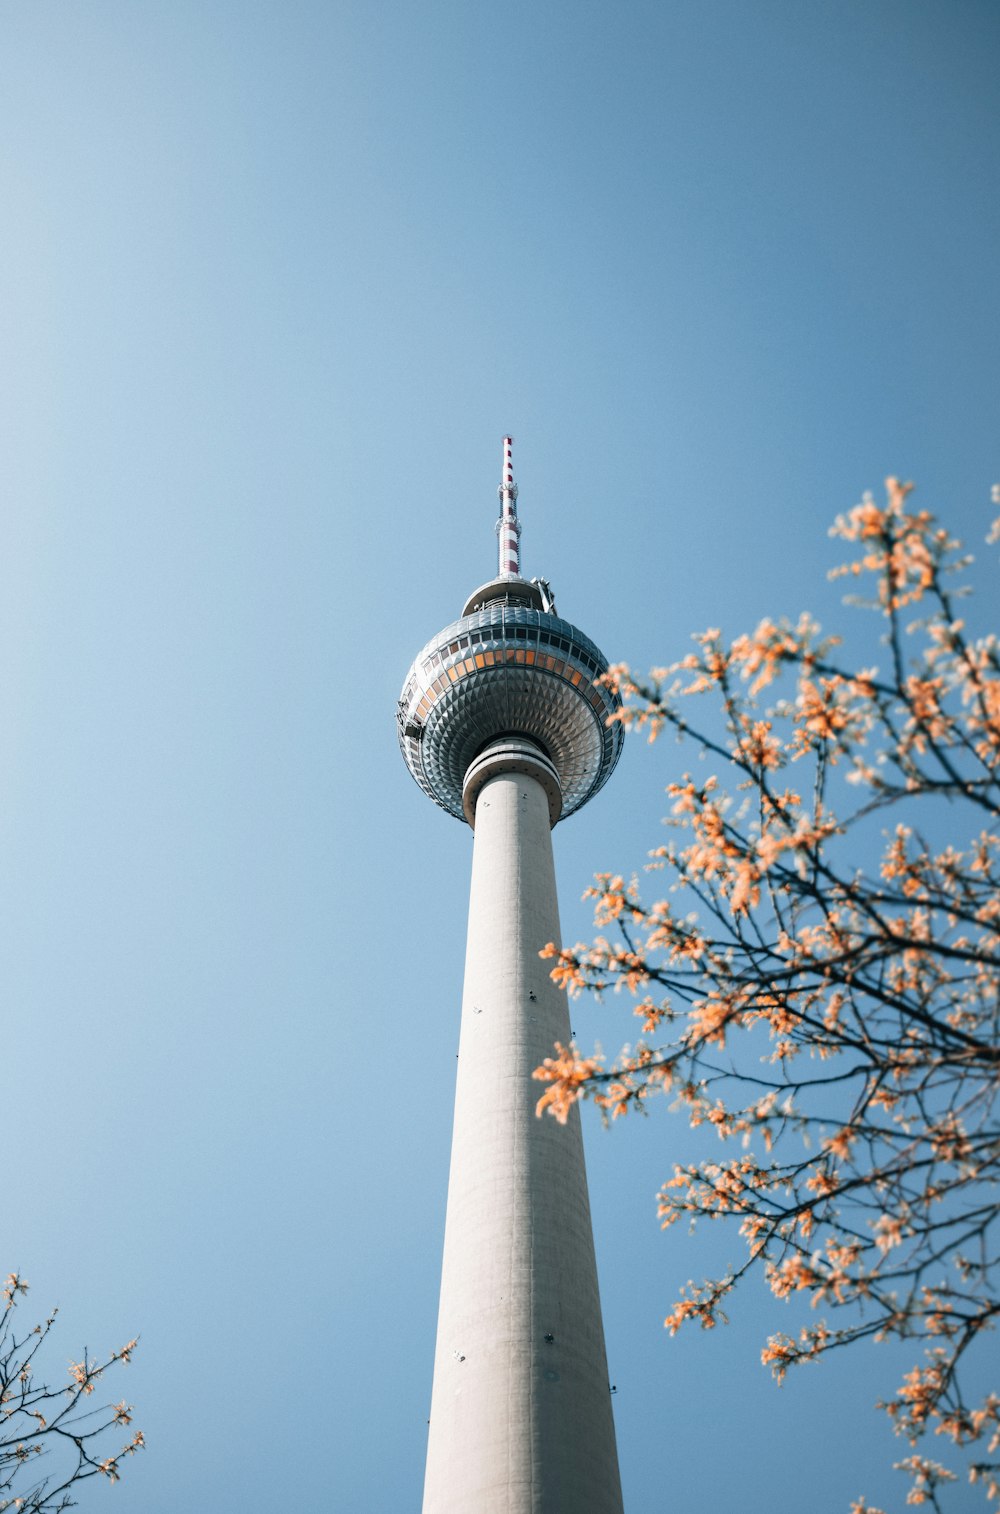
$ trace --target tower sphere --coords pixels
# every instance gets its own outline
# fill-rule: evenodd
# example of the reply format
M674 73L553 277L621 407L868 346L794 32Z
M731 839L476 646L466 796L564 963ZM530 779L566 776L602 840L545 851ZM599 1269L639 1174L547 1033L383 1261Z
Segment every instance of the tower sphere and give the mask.
M577 627L555 614L551 598L538 584L507 573L478 589L468 600L459 619L434 636L417 656L406 677L398 707L398 734L403 757L416 782L437 804L458 818L472 819L463 803L463 786L470 766L489 744L510 737L526 738L545 754L557 775L562 804L549 795L553 822L578 810L603 786L618 760L623 742L623 726L606 721L621 705L617 695L597 681L609 666L597 646Z

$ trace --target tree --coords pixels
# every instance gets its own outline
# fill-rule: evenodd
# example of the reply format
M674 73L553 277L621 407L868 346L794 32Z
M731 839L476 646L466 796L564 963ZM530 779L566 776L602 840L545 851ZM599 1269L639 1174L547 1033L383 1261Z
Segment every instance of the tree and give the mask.
M27 1514L54 1514L75 1506L74 1492L85 1480L100 1475L115 1483L119 1479L121 1461L144 1446L143 1432L136 1430L119 1452L108 1454L108 1435L131 1424L133 1408L124 1401L89 1409L86 1404L102 1376L118 1363L128 1363L138 1343L135 1339L103 1360L92 1360L84 1350L82 1361L70 1363L70 1384L59 1389L36 1383L36 1360L51 1332L58 1311L20 1337L16 1333L15 1310L28 1285L18 1273L10 1273L3 1287L3 1309L0 1318L0 1511L17 1510ZM53 1469L40 1478L36 1476L41 1458L53 1457ZM11 1491L16 1480L20 1489Z
M746 1243L745 1260L727 1274L684 1289L664 1322L672 1333L691 1320L711 1328L738 1282L760 1272L778 1299L800 1296L831 1315L768 1338L761 1357L781 1380L790 1367L870 1337L917 1340L923 1354L882 1406L914 1451L896 1465L913 1477L907 1501L939 1506L939 1490L957 1474L916 1449L933 1432L994 1499L1000 1492L1000 1396L967 1399L962 1382L997 1314L1000 883L1000 659L995 636L972 639L957 611L951 576L969 561L930 514L909 509L909 486L890 478L884 509L869 497L835 522L830 533L853 545L857 555L834 573L874 581L886 630L880 668L844 668L835 637L824 640L808 615L794 625L767 621L728 644L715 629L695 637L696 651L642 681L620 665L606 676L624 699L618 718L653 739L670 729L721 764L735 791L689 775L669 785L676 838L650 853L670 895L647 903L635 879L599 873L592 888L598 938L570 949L546 948L554 979L572 993L625 988L642 1023L642 1038L612 1064L561 1045L534 1075L547 1085L537 1108L563 1121L574 1100L591 1097L611 1119L669 1093L695 1126L711 1127L741 1153L675 1168L658 1197L661 1222L735 1221Z

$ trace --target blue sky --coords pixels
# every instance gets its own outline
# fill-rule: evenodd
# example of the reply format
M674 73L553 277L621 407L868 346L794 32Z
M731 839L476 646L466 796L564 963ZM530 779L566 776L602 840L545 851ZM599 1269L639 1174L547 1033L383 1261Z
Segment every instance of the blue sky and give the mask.
M471 836L423 799L396 752L393 709L410 658L492 570L501 436L514 434L526 571L551 577L560 606L612 656L644 666L683 654L691 631L810 608L829 627L842 621L828 521L897 471L977 549L978 618L996 618L997 563L982 544L997 476L1000 232L996 90L1000 11L974 0L628 4L305 3L13 2L0 14L0 415L4 521L0 568L0 722L6 1193L0 1263L24 1269L36 1311L63 1307L52 1376L75 1350L143 1337L124 1384L150 1444L120 1487L88 1498L117 1511L418 1510L430 1386ZM670 1341L660 1324L680 1285L738 1244L659 1234L652 1196L689 1137L667 1114L606 1134L584 1122L628 1514L713 1502L771 1514L839 1514L858 1493L898 1509L906 1485L887 1465L902 1452L870 1405L897 1381L888 1347L833 1361L777 1391L757 1361L763 1335L787 1324L779 1306L748 1293L728 1331ZM690 758L632 741L611 784L555 837L566 938L588 930L580 895L595 868L633 869L658 840L663 787ZM579 1040L615 1049L632 1029L616 1003L574 1010Z

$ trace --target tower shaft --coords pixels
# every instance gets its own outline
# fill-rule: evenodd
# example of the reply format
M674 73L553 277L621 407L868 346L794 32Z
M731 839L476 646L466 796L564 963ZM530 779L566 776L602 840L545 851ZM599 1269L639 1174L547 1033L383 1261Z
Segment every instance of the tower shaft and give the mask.
M543 769L550 766L531 742L514 742L480 774L474 803L475 838L453 1143L423 1514L620 1514L622 1503L579 1116L575 1106L566 1125L534 1116L540 1085L530 1076L557 1041L570 1042L567 1005L537 954L547 941L560 939L551 837L554 791Z

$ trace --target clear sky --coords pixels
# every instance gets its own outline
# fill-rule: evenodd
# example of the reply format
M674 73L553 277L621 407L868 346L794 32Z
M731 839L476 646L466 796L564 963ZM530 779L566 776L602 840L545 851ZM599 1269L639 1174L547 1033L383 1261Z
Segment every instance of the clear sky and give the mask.
M690 631L810 608L829 626L842 620L828 521L898 471L978 549L979 617L996 618L997 564L982 545L998 457L1000 8L986 0L699 0L483 5L457 0L12 0L0 10L0 405L3 536L0 551L0 904L5 1130L0 1262L29 1276L34 1309L63 1306L52 1375L73 1352L143 1338L126 1380L150 1445L119 1487L87 1498L120 1514L302 1510L413 1514L419 1509L447 1172L471 835L421 796L395 749L394 702L412 656L492 571L501 436L513 432L526 571L551 577L560 606L615 659L661 663L684 653ZM903 1452L870 1406L898 1380L888 1347L833 1360L777 1390L757 1360L763 1336L788 1320L762 1293L737 1300L730 1330L669 1340L661 1322L678 1289L740 1244L659 1233L652 1198L689 1137L667 1112L607 1134L585 1119L609 1352L628 1514L723 1506L755 1514L841 1514L858 1493L898 1509L906 1483L886 1467ZM566 937L587 933L579 896L595 868L631 871L658 840L663 787L690 758L634 741L602 796L555 834ZM574 1009L578 1039L615 1050L633 1026L617 1003Z

